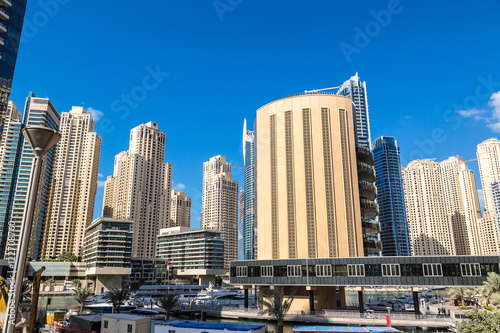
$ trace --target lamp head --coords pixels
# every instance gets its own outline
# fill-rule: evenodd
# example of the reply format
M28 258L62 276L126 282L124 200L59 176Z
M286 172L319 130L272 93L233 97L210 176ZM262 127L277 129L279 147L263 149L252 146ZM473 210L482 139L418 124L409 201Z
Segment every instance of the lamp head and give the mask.
M61 138L61 134L56 130L41 126L28 126L22 130L25 137L33 149L35 156L40 157L44 156Z

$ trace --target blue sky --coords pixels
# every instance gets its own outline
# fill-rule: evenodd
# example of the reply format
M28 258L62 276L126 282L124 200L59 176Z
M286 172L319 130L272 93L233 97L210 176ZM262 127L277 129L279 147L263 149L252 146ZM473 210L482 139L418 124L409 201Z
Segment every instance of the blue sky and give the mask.
M435 158L439 161L453 155L474 160L477 144L488 138L500 136L500 95L492 95L500 90L500 29L498 25L500 1L369 1L270 1L246 0L158 1L30 0L28 4L11 97L21 109L29 91L49 97L59 112L69 111L72 105L81 105L100 115L96 129L103 140L100 163L101 182L111 173L115 154L127 149L130 128L154 120L167 135L166 160L174 164L174 187L185 190L193 198L192 227L199 227L201 205L202 163L214 155L223 154L237 167L242 167L241 137L244 116L252 124L255 118L255 110L267 103L290 94L338 85L357 72L367 83L372 139L385 135L395 136L400 144L404 164L414 158ZM100 186L96 199L95 218L101 214L103 190ZM468 164L474 171L480 188L477 162L473 161ZM242 170L234 170L235 177L243 187ZM154 71L156 80L146 78Z

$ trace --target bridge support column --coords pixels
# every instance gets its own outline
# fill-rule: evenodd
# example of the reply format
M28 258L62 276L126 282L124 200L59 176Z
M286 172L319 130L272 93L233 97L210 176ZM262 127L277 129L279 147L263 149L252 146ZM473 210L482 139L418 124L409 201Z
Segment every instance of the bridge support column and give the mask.
M417 319L420 314L420 306L418 293L419 289L418 287L412 287L413 293L414 308L415 312L415 316Z
M244 289L244 308L247 309L248 309L248 289Z
M310 312L314 312L315 311L314 300L314 291L316 288L312 286L307 286L306 289L307 290L309 291L309 310Z
M248 309L249 302L248 299L248 290L252 288L252 286L250 285L244 285L239 287L244 290L244 308L247 309Z
M359 310L362 315L364 312L364 307L363 292L364 288L362 287L357 287L356 289L358 292L358 296Z

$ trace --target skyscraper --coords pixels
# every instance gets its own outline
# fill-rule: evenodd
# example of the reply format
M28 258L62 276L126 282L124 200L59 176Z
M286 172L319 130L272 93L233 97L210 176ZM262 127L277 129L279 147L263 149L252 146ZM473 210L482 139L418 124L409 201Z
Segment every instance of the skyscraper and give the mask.
M244 169L244 260L250 260L255 259L255 249L256 245L255 234L256 225L255 216L255 138L254 132L247 129L247 123L245 118L244 120L243 135L243 147Z
M160 229L169 227L172 184L172 163L165 162L166 134L158 129L158 124L154 122L148 122L132 129L130 135L129 150L119 153L115 158L113 178L108 177L105 188L103 207L103 211L111 217L119 219L125 219L133 221L132 229L133 233L132 257L154 258L156 238Z
M258 259L316 258L364 256L364 250L360 196L358 184L358 164L352 110L352 102L350 98L324 93L296 95L274 101L258 109L255 125L257 135L256 146L256 202ZM367 201L364 206L365 211L377 209ZM373 169L368 165L364 172L374 177Z
M382 256L409 256L410 254L408 227L408 222L406 216L403 188L403 183L401 173L400 151L395 137L382 136L374 141L372 145L375 162L375 168L377 176L376 181L376 186L378 194L377 199L379 207L379 214L378 218L381 226L381 238L383 245Z
M362 82L359 78L357 71L356 74L342 84L338 90L337 94L343 96L351 97L354 107L353 114L355 123L354 124L355 128L356 142L359 145L366 148L370 148L371 138L369 117L368 102L366 88L366 82Z
M239 199L239 210L238 231L238 260L244 260L244 239L245 229L244 225L245 213L245 195L244 190L240 190Z
M410 247L412 256L456 255L453 233L453 229L448 218L443 197L442 177L441 170L438 163L432 160L427 159L411 161L402 172L405 203L409 228Z
M62 137L57 146L53 170L53 176L50 202L48 212L42 258L47 259L54 258L63 252L70 252L80 257L84 240L86 227L92 222L97 186L98 169L101 145L101 139L94 131L94 121L91 115L81 107L74 106L71 111L62 113L60 129Z
M225 156L218 155L203 164L203 190L201 220L201 228L207 230L217 230L222 232L222 238L224 241L224 263L225 267L229 267L229 262L238 258L238 246L237 242L238 238L238 182L232 180L231 163L227 162Z
M495 203L495 198L498 193L495 186L496 182L500 180L500 141L496 138L491 138L479 144L477 148L477 156L481 180L484 196L484 216L479 222L479 226L481 238L482 251L484 255L495 254L500 253L500 211Z
M481 214L477 189L474 172L468 169L466 162L458 156L453 156L439 163L442 171L442 177L443 185L442 198L445 202L445 206L448 217L453 228L454 241L457 255L482 255L480 236L478 225L478 221L481 217Z
M455 156L439 163L432 160L416 160L409 163L407 167L402 169L406 209L410 233L411 251L413 255L480 255L481 251L478 222L480 215L479 201L473 172L469 170L466 163L460 158Z
M7 114L7 109L14 73L24 19L27 0L16 0L10 1L2 0L0 3L0 140L2 131Z
M13 236L18 237L22 222L27 199L32 166L34 156L32 148L21 132L22 128L28 126L42 126L54 129L59 129L60 116L48 98L38 98L31 92L26 100L22 125L20 121L20 113L10 100L5 124L4 139L0 144L0 155L4 157L3 161L8 163L1 166L4 194L10 198L1 202L8 208L0 212L0 222L2 226L2 240L0 244L1 253L4 253L8 224L14 225L16 229L11 229ZM51 148L44 159L39 185L39 193L35 207L34 218L30 245L28 249L28 255L35 260L40 260L50 195L55 148Z
M172 190L171 196L170 217L170 223L169 227L185 227L190 228L191 210L191 197L186 196L185 192L178 190Z

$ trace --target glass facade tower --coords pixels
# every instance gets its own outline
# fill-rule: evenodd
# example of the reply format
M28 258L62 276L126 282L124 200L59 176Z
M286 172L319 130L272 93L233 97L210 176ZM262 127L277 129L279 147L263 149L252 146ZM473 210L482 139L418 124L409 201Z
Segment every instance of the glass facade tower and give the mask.
M0 230L2 236L0 240L0 250L3 256L7 239L7 233L10 225L14 236L18 237L20 230L28 194L29 184L34 156L32 148L21 132L25 126L42 126L54 129L59 129L60 116L48 98L38 98L31 92L26 101L22 124L19 118L13 116L17 110L10 101L5 124L5 134L0 147L1 155L5 155L1 163L2 172L1 179L2 202L8 202L0 211ZM35 260L40 259L45 227L45 223L50 196L50 189L52 178L52 169L55 157L55 149L51 148L45 157L39 185L39 193L35 207L34 219L30 245L28 252L29 257Z
M356 140L356 144L366 148L370 148L371 138L368 105L366 86L366 82L361 81L357 72L356 74L342 84L337 92L337 95L346 96L351 98L353 102L353 109Z
M256 225L255 221L256 217L255 212L255 188L254 190L255 182L255 137L254 132L247 129L247 123L245 118L244 122L243 135L243 147L244 169L244 221L243 225L244 239L244 260L251 260L256 258L255 250L256 248L255 229Z
M24 19L27 0L0 0L0 134L3 130L4 124L7 114L7 107L11 89L14 72Z
M410 252L408 230L408 223L406 215L400 159L400 151L395 137L382 136L374 141L372 145L374 154L376 175L377 173L376 183L378 194L377 200L379 207L379 214L378 218L381 225L381 238L383 245L382 256L409 256Z

